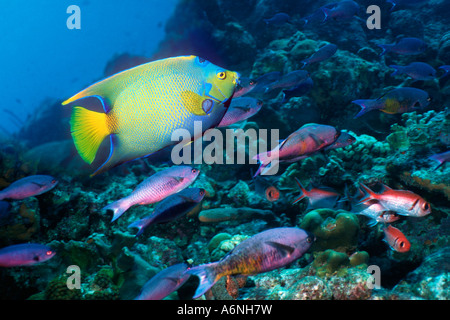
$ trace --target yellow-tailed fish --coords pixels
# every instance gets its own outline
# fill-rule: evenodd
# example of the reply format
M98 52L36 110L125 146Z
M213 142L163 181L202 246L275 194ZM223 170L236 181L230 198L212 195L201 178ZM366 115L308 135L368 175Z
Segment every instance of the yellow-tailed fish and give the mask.
M92 111L79 106L74 106L70 121L71 133L78 152L84 161L90 164L96 159L98 149L105 138L110 137L110 153L107 159L93 174L97 174L125 162L149 155L176 142L171 141L171 135L177 129L187 129L193 137L194 131L194 121L201 121L203 132L218 125L224 115L239 81L239 74L219 67L204 59L194 56L180 56L151 62L123 71L94 84L62 103L65 105L86 97L98 97L103 105L104 113Z

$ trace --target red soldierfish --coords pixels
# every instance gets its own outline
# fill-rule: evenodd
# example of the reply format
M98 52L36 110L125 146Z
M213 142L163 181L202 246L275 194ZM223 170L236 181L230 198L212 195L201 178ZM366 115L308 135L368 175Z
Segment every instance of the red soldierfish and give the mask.
M128 228L137 228L138 230L136 237L142 234L145 228L154 223L164 223L169 222L189 213L199 205L203 199L205 194L205 190L201 188L188 188L166 198L157 204L153 212L148 216L129 225Z
M31 243L21 244L13 245L0 249L0 267L6 267L29 266L48 260L53 257L55 253L52 249L47 246L41 244Z
M401 253L408 252L410 249L411 245L410 243L404 234L398 229L389 225L383 229L385 236L384 240L391 248L391 249Z
M298 202L304 198L308 198L309 203L308 205L308 209L319 208L333 208L336 206L338 198L340 197L340 194L330 188L328 189L310 188L310 190L306 190L302 185L300 181L296 177L295 180L300 189L300 196L292 203L294 204Z
M188 265L184 263L180 263L167 268L161 271L144 284L139 295L134 300L160 300L164 298L176 290L180 287L189 279L190 275L186 273L184 273L188 267Z
M400 215L416 217L422 217L431 213L431 208L428 202L418 195L408 190L394 190L385 185L381 193L376 193L363 184L359 184L365 193L362 199L360 199L358 203L363 203L369 200L377 200L382 206L386 208L386 211L393 211Z
M252 275L273 270L284 266L300 258L310 247L314 240L314 236L299 228L293 227L282 227L267 230L257 234L243 241L232 250L229 254L219 261L194 267L187 270L186 273L195 275L200 278L200 283L193 297L198 298L211 288L221 277L228 275Z
M144 205L159 202L167 197L180 191L187 187L196 179L199 174L199 170L188 166L175 166L158 172L141 182L130 195L104 207L102 210L109 210L113 211L113 216L112 221L114 221L118 218L130 207L136 205Z
M46 192L50 190L56 186L58 182L54 177L46 175L33 175L18 180L12 183L6 188L0 191L0 200L7 199L21 200L32 196L36 196Z
M331 126L311 123L310 124L306 124L290 135L276 147L273 150L256 155L253 159L256 159L262 164L254 176L257 175L273 161L284 162L295 162L310 156L318 152L336 141L340 135L340 131Z

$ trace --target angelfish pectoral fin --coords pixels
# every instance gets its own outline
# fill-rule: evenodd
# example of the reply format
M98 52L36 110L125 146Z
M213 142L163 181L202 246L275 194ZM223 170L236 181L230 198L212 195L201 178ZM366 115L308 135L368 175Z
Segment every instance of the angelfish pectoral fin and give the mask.
M265 242L269 245L270 245L280 251L284 253L283 254L287 256L292 254L294 252L295 248L292 247L287 245L276 242L270 241Z
M186 110L195 115L200 116L204 116L208 114L212 111L214 105L214 101L191 91L184 91L181 93L182 103Z

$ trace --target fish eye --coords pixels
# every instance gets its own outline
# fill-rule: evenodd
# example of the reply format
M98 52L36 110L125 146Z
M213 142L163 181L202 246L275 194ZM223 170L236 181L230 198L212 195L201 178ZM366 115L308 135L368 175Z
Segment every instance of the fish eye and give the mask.
M254 80L250 80L250 84L249 82L250 85L255 85L256 83L256 81Z
M404 242L400 242L400 246L402 249L405 245L405 243Z
M47 257L48 256L52 255L53 252L49 250L49 251L46 252Z
M428 210L429 209L429 205L426 201L423 206L424 211L425 210Z
M193 173L197 173L197 168L196 170L195 168L190 171Z
M50 182L53 184L57 183L56 182L56 179L54 179Z
M226 78L226 73L225 71L221 71L217 73L217 75L218 79L223 80Z
M310 237L309 237L306 239L307 243L312 243L313 241L314 240Z

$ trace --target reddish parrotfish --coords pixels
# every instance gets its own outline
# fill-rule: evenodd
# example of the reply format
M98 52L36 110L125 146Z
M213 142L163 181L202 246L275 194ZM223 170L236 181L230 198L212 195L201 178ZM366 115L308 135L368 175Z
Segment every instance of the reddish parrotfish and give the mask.
M275 89L292 88L296 87L305 80L310 77L309 72L304 70L295 70L284 75L277 81L273 82L266 87L265 91L266 93L270 91Z
M104 112L95 112L79 106L73 108L70 123L72 136L77 150L83 160L89 164L103 160L96 156L102 142L109 136L110 153L106 161L95 171L93 175L103 172L122 163L149 155L176 143L172 138L172 133L178 129L186 129L194 138L194 122L198 121L202 123L202 132L218 125L226 111L239 80L239 74L217 66L204 59L194 56L181 56L154 61L125 70L92 85L65 101L64 105L89 97L97 97L102 103Z
M205 190L201 188L188 188L166 198L157 204L152 213L148 216L129 225L128 228L137 228L138 230L136 237L142 234L145 228L155 223L164 223L169 222L186 215L197 207L203 199L205 194Z
M396 70L390 75L393 76L402 75L406 75L416 81L421 80L425 81L428 80L432 80L436 78L436 71L433 67L426 63L422 62L413 62L406 66L390 65L388 66Z
M354 1L343 1L335 3L332 7L323 6L322 10L325 16L324 21L330 20L330 19L338 21L350 19L357 15L360 9L359 4Z
M46 261L53 257L56 253L51 248L45 245L34 243L27 243L23 244L13 245L0 249L0 267L8 267L27 266L34 265L38 263Z
M200 279L200 283L195 293L193 298L198 298L211 288L221 277L228 275L252 275L273 270L284 266L300 258L310 247L314 240L314 236L302 229L294 227L282 227L267 230L257 234L243 241L232 250L229 254L219 261L190 268L185 273L195 275Z
M256 80L244 77L241 77L240 80L239 84L233 96L233 98L237 98L245 95L251 92L256 85L257 84Z
M139 295L134 300L162 300L170 294L175 291L180 287L189 279L190 275L185 273L188 267L188 265L184 263L180 263L171 266L161 271L144 284Z
M363 184L359 183L365 195L357 203L364 203L370 200L376 200L388 211L392 211L400 215L415 217L422 217L431 213L431 205L420 196L408 190L394 190L383 184L383 188L380 193L376 193Z
M58 184L58 180L51 176L45 175L33 175L18 180L12 183L6 188L0 191L0 200L7 199L21 200L32 196L36 196L44 193L54 188Z
M422 53L427 49L427 44L421 39L413 37L409 37L405 38L402 38L394 44L379 44L378 46L384 49L380 55L381 56L387 53L392 52L399 54L406 55L414 55Z
M437 167L434 169L436 169L442 166L446 163L450 162L450 150L442 153L436 154L435 154L429 157L429 159L435 161L439 163Z
M337 51L338 47L335 45L330 43L320 48L310 57L302 61L303 65L302 68L313 63L317 63L326 60L334 55Z
M410 243L404 234L398 229L390 225L386 226L388 227L383 228L383 229L385 236L383 240L389 245L391 249L401 253L409 252L411 245Z
M119 218L122 214L132 206L137 205L145 205L159 202L167 197L180 191L192 184L199 174L199 170L188 166L174 166L158 172L146 179L137 186L130 195L112 203L104 207L102 210L111 210L113 214L112 222Z
M224 127L229 126L233 124L247 119L259 112L262 107L263 103L261 100L255 98L249 97L242 97L233 99L227 111L218 126L219 127Z
M272 150L267 152L261 153L253 157L261 163L261 166L255 174L255 176L261 173L272 161L283 162L295 162L310 156L314 154L333 143L337 140L341 132L332 126L310 123L311 124L306 124L296 131L291 134L276 147Z
M361 109L354 118L356 118L372 110L379 110L389 114L393 114L409 112L427 107L430 103L431 99L427 92L423 90L410 87L402 87L391 90L377 99L363 99L352 101L352 103L360 105Z
M295 178L296 183L300 189L300 194L293 203L294 204L300 201L305 198L309 199L308 200L308 210L318 208L335 208L337 204L340 194L331 188L316 188L312 187L308 190L305 189L299 180Z

